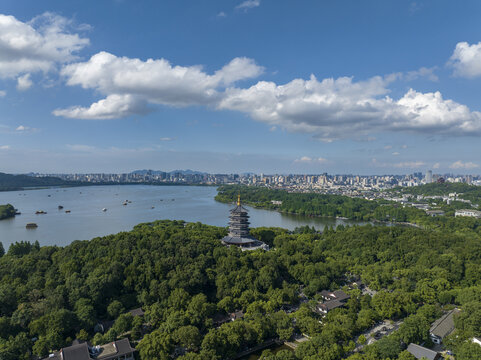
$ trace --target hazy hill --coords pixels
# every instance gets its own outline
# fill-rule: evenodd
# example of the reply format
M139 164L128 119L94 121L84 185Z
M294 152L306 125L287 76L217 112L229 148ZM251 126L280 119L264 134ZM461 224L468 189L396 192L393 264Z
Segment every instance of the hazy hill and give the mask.
M19 190L28 187L56 186L70 184L70 183L59 178L53 177L34 177L26 175L15 175L3 173L0 173L0 191L15 190Z

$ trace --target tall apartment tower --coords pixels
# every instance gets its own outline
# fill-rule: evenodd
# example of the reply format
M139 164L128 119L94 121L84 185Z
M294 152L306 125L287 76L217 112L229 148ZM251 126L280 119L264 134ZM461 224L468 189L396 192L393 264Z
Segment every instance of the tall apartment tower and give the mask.
M432 175L432 170L428 170L425 177L426 183L432 183L433 178Z

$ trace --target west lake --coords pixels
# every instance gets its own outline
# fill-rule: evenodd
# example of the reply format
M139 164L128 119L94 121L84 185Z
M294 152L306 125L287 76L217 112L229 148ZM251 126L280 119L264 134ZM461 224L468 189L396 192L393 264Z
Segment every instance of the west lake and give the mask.
M6 250L12 242L38 240L41 245L54 245L65 246L76 240L87 240L96 237L130 230L137 224L161 219L184 220L190 222L201 222L206 224L225 227L228 222L229 211L233 205L220 203L213 200L217 192L216 187L193 186L109 185L65 188L54 188L20 191L0 192L0 204L10 203L22 213L13 218L0 221L0 240ZM292 230L299 226L310 225L321 231L326 226L336 226L340 224L363 224L360 222L330 218L318 218L281 214L276 211L248 208L252 227L280 227ZM37 223L38 229L26 229L26 223ZM34 214L44 210L46 214Z

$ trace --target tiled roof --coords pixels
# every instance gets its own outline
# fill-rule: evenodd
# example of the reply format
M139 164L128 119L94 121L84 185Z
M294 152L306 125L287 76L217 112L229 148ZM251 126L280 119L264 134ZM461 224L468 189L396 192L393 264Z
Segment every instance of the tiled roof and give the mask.
M453 309L444 315L433 323L430 329L430 333L441 338L443 338L450 334L454 329L454 320L453 316L461 310L458 309Z
M421 346L413 343L412 343L408 345L407 351L410 353L417 359L425 358L429 360L435 360L439 359L440 355L436 352L427 348Z

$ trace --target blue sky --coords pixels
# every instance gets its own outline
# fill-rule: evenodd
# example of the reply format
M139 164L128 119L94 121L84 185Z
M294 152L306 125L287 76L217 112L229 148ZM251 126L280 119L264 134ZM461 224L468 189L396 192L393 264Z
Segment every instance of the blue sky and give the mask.
M105 0L99 1L3 0L0 9L0 171L16 173L27 172L123 172L146 168L169 170L189 168L209 172L400 174L431 169L440 173L480 173L481 127L481 2L379 0L375 1L212 0L206 1L167 0L161 1Z

